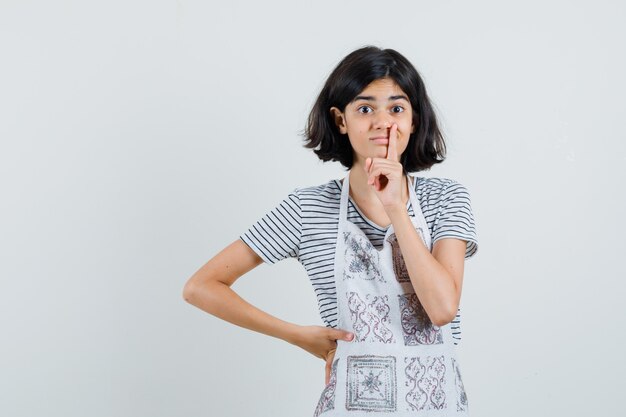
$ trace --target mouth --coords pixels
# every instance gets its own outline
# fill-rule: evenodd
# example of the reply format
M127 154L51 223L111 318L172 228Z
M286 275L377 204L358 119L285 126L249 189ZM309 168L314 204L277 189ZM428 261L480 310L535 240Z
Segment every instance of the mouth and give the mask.
M378 136L380 137L376 137L370 138L370 142L371 140L374 144L381 145L387 145L389 141L388 137L384 136Z

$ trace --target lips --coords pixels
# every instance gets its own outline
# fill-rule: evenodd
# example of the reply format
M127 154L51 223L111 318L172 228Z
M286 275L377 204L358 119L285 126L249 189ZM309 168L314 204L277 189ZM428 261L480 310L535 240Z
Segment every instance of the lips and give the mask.
M370 139L374 144L378 144L385 145L389 143L388 137L382 136L378 136L380 137L375 137Z

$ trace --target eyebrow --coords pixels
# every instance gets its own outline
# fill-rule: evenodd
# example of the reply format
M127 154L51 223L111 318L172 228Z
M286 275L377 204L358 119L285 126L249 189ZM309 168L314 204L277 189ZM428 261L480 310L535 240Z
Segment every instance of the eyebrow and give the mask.
M389 96L388 100L391 101L395 100L402 99L406 100L408 102L409 100L407 96L403 95L392 95L394 96ZM375 97L371 96L358 96L352 101L362 100L371 101L375 101Z

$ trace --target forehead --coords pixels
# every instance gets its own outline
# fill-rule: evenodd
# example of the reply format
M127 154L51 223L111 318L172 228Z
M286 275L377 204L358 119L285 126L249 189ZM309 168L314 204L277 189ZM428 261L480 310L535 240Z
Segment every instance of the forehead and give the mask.
M361 93L356 96L373 96L377 100L386 100L390 96L407 95L394 80L390 78L384 78L375 80L366 86Z

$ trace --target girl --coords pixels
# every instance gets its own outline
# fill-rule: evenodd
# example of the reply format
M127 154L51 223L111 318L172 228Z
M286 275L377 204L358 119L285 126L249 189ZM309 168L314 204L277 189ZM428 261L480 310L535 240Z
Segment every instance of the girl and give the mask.
M204 311L243 327L285 340L326 361L325 384L313 416L364 416L376 411L387 416L429 415L431 409L439 416L468 415L468 405L455 348L458 338L459 307L465 259L476 253L478 245L468 190L453 179L420 177L408 174L425 170L445 159L445 144L421 77L411 63L397 51L369 46L350 53L331 72L310 114L304 133L307 146L323 161L338 161L347 169L347 176L317 186L296 188L277 206L198 270L185 285L183 298ZM305 267L317 296L320 314L326 326L292 324L271 316L243 300L230 288L235 280L263 262L271 264L292 256Z

